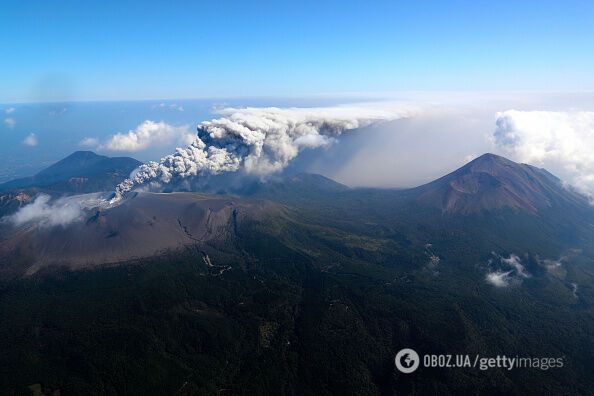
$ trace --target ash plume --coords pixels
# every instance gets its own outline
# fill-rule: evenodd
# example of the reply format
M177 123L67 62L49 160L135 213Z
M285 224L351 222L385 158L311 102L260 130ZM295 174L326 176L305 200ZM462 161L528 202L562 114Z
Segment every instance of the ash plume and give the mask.
M203 175L215 175L220 173L242 171L250 175L264 176L283 170L303 149L322 147L333 143L343 132L368 126L377 122L393 120L411 116L415 109L405 107L360 105L319 108L228 108L218 111L222 117L200 123L197 128L198 134L190 145L162 158L159 162L150 162L141 166L127 179L116 187L116 194L113 200L117 201L127 192L138 186L149 184L158 185L169 183L174 180Z

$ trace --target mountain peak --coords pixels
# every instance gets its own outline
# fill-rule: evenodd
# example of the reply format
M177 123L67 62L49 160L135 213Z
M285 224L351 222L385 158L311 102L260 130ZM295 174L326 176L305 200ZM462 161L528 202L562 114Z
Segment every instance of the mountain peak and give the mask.
M74 152L63 159L64 160L71 158L89 158L104 157L92 151L88 150L80 150Z
M506 167L523 166L523 164L519 164L504 157L494 154L490 153L486 153L472 160L461 168L475 172L487 172L490 170L494 170L501 167Z
M419 199L421 203L436 207L447 213L469 213L506 208L522 210L535 214L542 209L569 202L584 203L584 198L564 188L559 180L546 171L529 165L516 163L508 159L488 152L475 159L451 173L426 185L419 187L421 193Z
M490 153L485 153L470 161L471 162L477 161L492 160L500 160L510 162L514 162L502 156L496 154Z
M0 191L10 190L15 188L44 187L55 185L59 185L67 191L74 187L76 191L86 191L90 189L101 187L110 189L127 177L132 170L142 163L130 157L109 157L97 154L91 151L76 151L32 176L13 180L0 185ZM74 186L70 184L70 178L76 178L72 182L76 184L84 181L85 185L78 185Z
M64 173L69 173L74 169L86 169L109 157L99 155L91 151L76 151L59 161L38 173L37 176L60 175Z
M307 173L298 173L285 179L285 183L296 185L298 184L300 185L309 187L317 190L331 192L338 192L348 190L348 187L342 184L324 176L319 174Z

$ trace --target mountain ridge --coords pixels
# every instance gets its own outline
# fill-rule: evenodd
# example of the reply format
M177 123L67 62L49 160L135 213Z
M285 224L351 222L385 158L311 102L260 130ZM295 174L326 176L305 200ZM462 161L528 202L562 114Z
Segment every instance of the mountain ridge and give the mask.
M31 188L45 188L61 192L93 192L112 188L128 176L132 170L139 166L142 162L130 157L109 157L97 154L91 151L76 151L32 176L13 180L0 184L0 191Z
M587 198L565 187L557 177L545 170L531 165L517 163L495 154L487 153L471 161L465 165L442 177L414 189L420 193L419 202L439 209L445 213L470 213L496 209L509 208L523 210L535 214L542 209L558 206L575 205L582 206L587 205Z
M320 389L330 389L342 394L392 394L397 387L405 393L424 393L545 394L588 394L594 385L591 374L594 351L590 338L592 332L594 233L592 207L561 186L557 178L538 168L486 157L426 185L408 190L355 189L342 186L323 176L301 175L279 177L255 188L260 195L245 196L183 192L131 192L117 206L85 210L79 221L52 228L33 222L16 225L0 222L0 312L6 327L2 333L0 382L26 393L30 384L42 384L77 394L105 393L106 388L118 393L167 394L210 394L224 388L231 393L269 394L284 388L290 393L318 394ZM422 370L406 377L394 375L394 353L406 345L422 351L442 351L444 346L470 356L485 353L485 339L491 355L508 354L511 346L517 356L532 356L539 350L571 360L572 371L526 370L521 376L505 371L485 370L485 378L469 373L470 386L460 387L460 371L448 370L436 378L432 370ZM481 198L492 193L506 205L541 196L545 199L535 212L516 206L485 205ZM460 193L459 204L478 211L442 213L443 198ZM506 277L501 285L488 281L492 275ZM77 359L82 350L87 364L82 371ZM12 235L1 235L5 224ZM67 351L67 359L54 351ZM162 379L172 379L163 387Z
M309 226L322 227L327 235L336 235L341 233L366 234L375 238L387 232L403 240L421 228L434 234L445 228L459 227L461 232L470 229L481 230L488 224L497 224L499 239L510 234L510 223L515 231L522 227L530 233L546 231L560 237L552 241L567 243L592 236L591 225L594 221L594 211L586 198L564 188L559 179L546 171L529 165L519 164L499 156L486 154L442 177L422 186L405 190L375 190L350 188L321 175L298 174L257 185L245 194L201 192L134 193L113 208L84 209L84 221L70 224L49 233L47 229L35 229L35 223L24 224L28 241L25 245L7 228L3 231L14 247L31 245L35 262L45 264L70 259L78 265L83 262L112 262L131 258L130 254L137 256L149 256L165 249L173 249L193 242L184 235L181 224L194 224L202 228L207 222L198 213L213 213L214 202L228 202L229 208L243 205L252 214L260 211L255 209L269 201L275 207L284 207L296 212L295 218ZM274 218L283 211L274 209L262 227L272 229L283 217ZM226 209L220 213L226 223L232 222L235 215ZM79 154L76 160L88 161L89 154ZM534 240L544 240L549 237L535 235ZM365 236L366 243L381 244L378 239L372 243ZM442 219L440 214L447 214L450 220ZM85 249L94 253L89 256L84 254ZM146 245L146 240L151 240L149 250ZM479 213L489 216L470 216ZM90 256L104 257L99 260Z

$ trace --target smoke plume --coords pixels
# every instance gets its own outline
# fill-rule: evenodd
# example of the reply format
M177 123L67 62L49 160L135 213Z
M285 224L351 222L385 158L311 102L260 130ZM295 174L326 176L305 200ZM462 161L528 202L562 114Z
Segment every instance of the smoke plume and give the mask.
M385 121L408 117L413 113L414 109L405 107L393 108L362 105L319 108L228 108L218 111L222 117L198 124L198 134L190 145L184 148L178 148L175 153L162 158L159 162L150 162L141 166L126 180L116 187L116 200L135 187L148 183L169 183L173 180L205 174L216 174L241 170L251 175L264 176L280 171L305 148L315 148L329 145L345 131L351 130L367 126L379 121Z

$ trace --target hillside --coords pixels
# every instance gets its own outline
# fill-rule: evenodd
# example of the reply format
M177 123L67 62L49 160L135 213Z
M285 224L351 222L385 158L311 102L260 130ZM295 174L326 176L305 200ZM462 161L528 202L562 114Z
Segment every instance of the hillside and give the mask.
M277 394L393 394L395 390L408 394L589 394L593 388L594 350L590 339L594 329L594 210L582 197L566 189L546 171L487 155L425 186L409 190L352 189L318 175L296 175L250 185L243 196L189 192L129 194L119 206L85 210L81 221L45 229L33 222L14 227L4 223L0 261L0 349L0 388L21 395L31 384L40 384L46 394L58 390L65 394ZM407 346L421 353L561 357L567 362L563 369L487 370L420 369L407 377L394 370L394 353Z
M77 151L33 176L19 179L0 184L0 191L31 188L41 188L58 192L85 193L106 190L112 190L115 186L129 175L131 171L142 163L132 158L126 157L109 157L98 155L90 151Z
M51 227L26 224L13 231L10 236L3 240L0 247L5 269L10 266L5 261L18 254L20 261L26 260L31 265L19 271L31 274L47 266L66 266L70 268L89 268L94 266L124 262L134 258L144 258L164 253L169 250L177 250L190 245L201 245L215 241L225 244L234 237L235 229L242 226L244 221L253 221L271 216L282 216L281 208L269 202L248 200L195 193L174 193L168 194L134 193L122 204L110 209L84 209L81 220L65 226Z
M588 206L587 199L563 186L560 180L546 171L526 164L518 164L502 157L491 154L484 154L457 170L443 177L417 189L420 193L419 202L435 207L446 213L469 213L495 209L510 208L536 213L541 209L566 206Z

